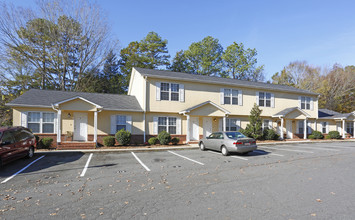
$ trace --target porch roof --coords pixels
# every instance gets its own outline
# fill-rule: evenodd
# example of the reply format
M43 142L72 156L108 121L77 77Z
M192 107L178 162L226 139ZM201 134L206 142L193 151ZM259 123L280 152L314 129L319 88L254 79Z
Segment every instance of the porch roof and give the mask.
M279 112L272 116L273 117L284 117L290 113L294 111L298 111L302 114L306 116L308 119L310 116L310 115L298 107L293 107L291 108L287 108Z
M93 103L97 106L101 106L103 110L126 111L130 111L143 112L135 96L112 94L97 93L75 92L48 90L31 89L11 102L6 104L7 106L18 107L33 107L52 108L52 104L56 104L78 98Z
M196 109L205 105L209 104L215 107L226 114L230 114L230 112L216 104L211 101L208 101L204 102L189 108L179 112L179 114L185 114L190 112Z
M347 113L341 113L337 112L327 109L319 109L318 111L318 115L319 119L346 119L353 115L354 116L355 116L355 112Z

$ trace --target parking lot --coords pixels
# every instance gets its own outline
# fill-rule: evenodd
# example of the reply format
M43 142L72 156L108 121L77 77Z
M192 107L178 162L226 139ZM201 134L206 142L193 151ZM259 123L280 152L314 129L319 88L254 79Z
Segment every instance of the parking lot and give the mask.
M22 159L4 166L0 171L0 219L47 219L51 218L66 219L142 219L287 219L355 219L355 194L353 188L355 184L355 142L327 143L260 146L257 151L244 155L233 154L224 158L219 152L209 151L201 151L197 149L138 152L105 152L83 153L79 152L57 153L37 153L33 159Z

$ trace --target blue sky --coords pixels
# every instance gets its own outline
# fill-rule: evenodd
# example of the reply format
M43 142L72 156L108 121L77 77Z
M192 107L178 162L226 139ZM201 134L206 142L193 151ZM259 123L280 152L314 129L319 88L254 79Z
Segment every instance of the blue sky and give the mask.
M344 65L354 65L355 43L355 1L347 1L290 0L276 1L227 1L221 0L217 1L201 0L156 1L152 0L128 1L100 0L96 1L103 9L112 28L113 35L120 41L120 47L126 47L130 41L139 41L150 31L157 32L163 39L167 39L169 52L172 57L181 49L187 49L192 42L197 42L210 35L218 39L224 48L236 41L238 43L242 42L246 47L256 48L258 52L258 65L265 65L266 79L270 79L272 75L294 60L306 60L311 64L323 67L331 67L335 62ZM25 6L31 5L34 1L26 1L14 0L15 4Z

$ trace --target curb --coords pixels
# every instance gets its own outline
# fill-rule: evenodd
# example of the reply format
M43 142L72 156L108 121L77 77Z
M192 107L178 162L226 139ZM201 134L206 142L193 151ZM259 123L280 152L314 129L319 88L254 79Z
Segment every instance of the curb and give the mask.
M50 153L74 153L78 152L85 153L96 153L117 152L142 152L155 151L176 150L178 150L199 149L198 144L189 144L191 145L187 145L176 147L170 147L148 148L143 148L121 149L88 149L66 150L56 150L50 151L40 150L36 150L36 153L45 153L43 154ZM278 145L302 144L307 144L324 143L355 142L355 140L341 140L333 141L335 140L323 141L313 141L307 140L309 141L289 141L279 142L261 143L257 143L258 146L262 146L273 145L273 146Z

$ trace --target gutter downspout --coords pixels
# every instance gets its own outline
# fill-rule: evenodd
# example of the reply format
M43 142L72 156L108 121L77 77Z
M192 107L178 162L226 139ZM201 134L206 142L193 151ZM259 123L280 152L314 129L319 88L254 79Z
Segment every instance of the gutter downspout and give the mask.
M145 83L144 84L144 101L143 118L143 140L145 144L146 141L146 118L147 102L147 90L146 92L147 88L147 76L144 76Z
M60 109L56 109L54 105L52 103L51 105L53 110L57 111L57 132L56 130L57 134L57 146L61 141L61 111Z

